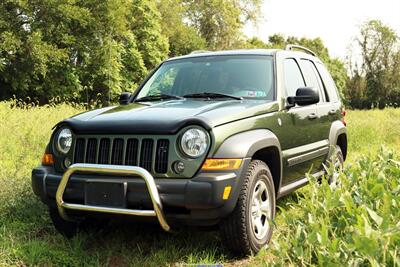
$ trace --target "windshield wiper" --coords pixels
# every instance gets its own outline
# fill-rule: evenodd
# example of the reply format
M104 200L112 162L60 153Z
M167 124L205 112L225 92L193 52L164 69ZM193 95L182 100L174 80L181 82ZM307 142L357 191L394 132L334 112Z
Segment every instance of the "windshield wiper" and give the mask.
M162 94L159 94L155 95L150 95L136 99L135 98L134 102L138 102L153 101L165 99L184 99L183 97L174 95Z
M230 98L238 100L243 100L243 97L240 97L227 94L217 93L204 92L202 93L197 93L189 94L182 96L185 98L222 98Z

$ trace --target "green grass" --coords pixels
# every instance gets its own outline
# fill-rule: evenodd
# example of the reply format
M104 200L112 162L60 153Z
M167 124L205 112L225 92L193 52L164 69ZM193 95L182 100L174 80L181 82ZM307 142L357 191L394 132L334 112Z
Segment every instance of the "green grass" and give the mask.
M342 175L343 187L332 191L326 184L319 186L315 183L277 202L279 208L275 230L270 247L256 256L243 259L236 259L222 248L217 232L202 232L191 229L184 229L174 234L164 233L158 226L113 222L101 232L82 233L70 240L65 239L55 231L50 222L45 206L33 195L30 185L30 173L32 168L38 165L54 124L64 118L82 111L79 107L64 105L18 109L10 109L10 102L0 102L0 266L16 265L67 266L99 265L104 266L160 266L190 263L223 263L227 265L350 265L400 265L400 198L398 154L393 155L379 149L383 145L396 152L400 147L400 109L361 111L349 111L347 116L349 136L349 156L345 173Z

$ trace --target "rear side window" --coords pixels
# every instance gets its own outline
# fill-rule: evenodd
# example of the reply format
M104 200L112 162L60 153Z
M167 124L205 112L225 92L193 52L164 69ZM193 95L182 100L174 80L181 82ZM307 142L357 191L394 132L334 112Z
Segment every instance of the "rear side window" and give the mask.
M284 64L284 71L285 83L286 91L288 96L295 96L296 94L297 89L305 86L305 83L299 67L297 63L294 59L290 58L292 59L285 59Z
M311 61L306 59L301 59L301 64L305 80L308 87L312 87L316 90L320 92L320 95L323 91L323 86L318 73L314 65Z
M335 102L339 101L339 98L336 86L333 79L324 65L318 62L316 65L317 68L322 79L326 91L328 95L328 99L326 99L330 102Z

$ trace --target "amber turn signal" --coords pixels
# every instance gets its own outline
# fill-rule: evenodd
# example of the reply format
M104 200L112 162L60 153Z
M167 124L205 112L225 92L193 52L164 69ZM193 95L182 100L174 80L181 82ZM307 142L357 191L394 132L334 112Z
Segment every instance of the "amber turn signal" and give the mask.
M227 186L224 188L223 197L222 196L223 200L227 200L229 197L232 187L231 186Z
M53 155L48 153L45 153L42 158L42 165L53 165L54 163Z
M242 159L207 159L204 163L202 167L202 170L234 170L238 169L241 165L242 161Z

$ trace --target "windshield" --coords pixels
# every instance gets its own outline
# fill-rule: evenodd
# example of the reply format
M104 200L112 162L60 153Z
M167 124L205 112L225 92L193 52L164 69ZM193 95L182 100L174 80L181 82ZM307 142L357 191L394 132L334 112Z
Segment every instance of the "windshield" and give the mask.
M273 77L273 60L271 56L235 55L237 56L223 56L201 57L175 60L163 63L160 67L144 85L135 99L157 95L161 95L176 96L180 97L194 94L213 93L235 96L250 99L261 99L274 100Z

